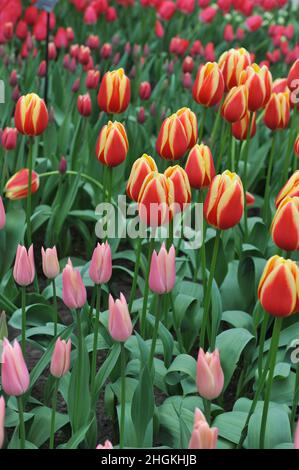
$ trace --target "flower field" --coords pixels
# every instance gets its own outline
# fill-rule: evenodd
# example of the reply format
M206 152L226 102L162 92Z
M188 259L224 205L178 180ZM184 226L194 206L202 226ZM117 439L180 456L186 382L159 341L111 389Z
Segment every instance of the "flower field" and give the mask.
M0 449L116 449L152 449L156 451L210 449L299 449L299 2L283 0L0 0Z

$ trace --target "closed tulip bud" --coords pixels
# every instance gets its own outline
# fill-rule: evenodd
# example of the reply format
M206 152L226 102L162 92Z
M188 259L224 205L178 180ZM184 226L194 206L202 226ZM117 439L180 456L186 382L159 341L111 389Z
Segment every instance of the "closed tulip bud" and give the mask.
M14 200L26 198L28 195L29 171L28 169L20 169L16 174L12 176L6 184L5 189L5 194L8 199ZM39 177L37 173L33 171L32 174L32 178L31 193L33 194L38 191L39 185Z
M107 242L100 244L98 243L96 248L94 250L91 261L89 271L89 276L94 283L98 285L99 284L103 284L109 282L112 274L112 263L111 248Z
M58 260L56 247L51 248L47 248L45 251L43 247L41 248L42 260L42 266L44 275L49 279L55 279L58 275L60 273L60 269L59 262Z
M202 412L197 408L195 409L194 426L191 436L188 447L190 449L216 449L218 436L218 428L210 428Z
M0 340L3 341L3 339L8 337L8 331L6 319L6 315L4 311L2 311L2 313L0 315ZM0 447L1 449L1 445Z
M77 59L78 57L78 62L82 65L86 65L89 63L91 55L91 52L89 47L81 45L78 50L78 54Z
M182 77L182 81L183 87L187 89L191 89L193 85L193 82L192 77L190 73L184 73Z
M6 40L8 40L12 39L13 35L13 23L11 22L5 22L3 28L3 34Z
M232 88L227 95L223 104L221 111L223 118L229 122L232 123L242 120L246 114L248 110L248 89L245 85L241 85Z
M288 90L287 83L287 79L283 78L279 78L275 80L274 80L272 88L272 92L275 93L285 92Z
M61 339L59 337L56 341L54 349L51 360L50 369L52 376L58 378L62 377L69 371L70 367L71 340L66 341Z
M248 135L248 130L250 122L250 113L249 110L241 120L233 123L232 126L231 131L232 129L232 134L235 138L236 139L242 141L247 139ZM255 112L252 121L250 132L250 138L254 137L256 133L256 114Z
M105 445L97 444L99 445L95 448L98 449L113 449L113 447L112 443L108 440L106 440L104 444Z
M299 83L299 59L297 59L293 64L289 72L287 79L287 85L290 91L294 92L294 91L298 89Z
M28 253L24 246L18 245L17 249L15 262L13 271L13 275L16 283L22 286L27 286L33 283L35 275L35 267L34 260L33 245L30 246Z
M123 294L121 292L120 297L121 298L114 301L110 293L109 298L109 308L108 329L111 336L115 341L124 342L132 335L133 328L126 300Z
M110 167L116 166L122 163L126 158L129 144L124 126L119 122L116 121L114 122L109 121L107 125L102 128L97 141L96 148L96 155L98 160L102 163Z
M145 110L143 106L139 108L137 115L137 120L139 124L143 124L144 123L146 119Z
M175 249L173 245L170 248L168 253L165 247L164 242L158 254L154 249L151 259L149 279L149 286L152 291L158 294L162 294L169 293L174 288L176 275L175 262Z
M79 271L73 268L71 260L69 259L67 264L63 271L62 276L62 297L63 301L68 308L73 309L79 309L83 307L86 302L86 298L87 296L85 287Z
M299 420L298 420L295 433L294 442L294 447L295 449L299 449Z
M184 209L184 205L190 203L191 197L191 189L188 177L186 172L183 168L178 165L174 165L167 168L164 173L169 180L173 182L174 194L173 192L174 201L175 205L179 205L180 209L177 207L173 207L174 213Z
M150 98L151 94L151 86L149 82L141 82L139 88L139 95L141 100L147 100Z
M11 87L15 87L17 85L18 81L17 75L17 71L15 69L13 70L12 71L10 75L9 82L9 83Z
M299 157L299 134L298 134L295 141L294 146L294 150L295 154Z
M279 208L278 207L284 198L288 196L290 197L294 197L299 196L299 170L297 170L291 176L287 182L280 191L275 201L276 208Z
M272 223L271 230L272 237L275 244L280 248L287 251L293 251L299 249L299 197L285 197L280 204L277 210Z
M101 50L100 54L102 59L107 59L111 57L112 53L112 45L109 43L104 43L102 47L101 46Z
M5 227L6 221L6 216L5 209L3 203L1 195L0 198L0 230L1 230Z
M209 186L211 182L215 175L215 169L212 155L211 151L207 145L201 144L196 144L190 151L186 163L185 170L188 176L191 187L195 189L201 189Z
M46 67L47 69L46 61L44 60L39 64L38 71L38 76L42 78L43 77L45 77L46 73Z
M248 111L254 112L265 107L270 98L272 91L272 77L271 73L268 68L269 67L263 66L260 68L257 64L252 64L251 66L247 67L247 69L241 73L240 78L239 84L245 84L248 89Z
M299 303L299 270L295 261L287 260L276 255L268 260L259 283L258 290L258 297L263 308L270 314L276 317L286 317L298 311Z
M162 225L169 222L172 216L172 213L170 209L174 202L174 187L173 182L164 175L156 172L151 172L145 179L139 193L138 202L138 206L139 216L142 222L150 226L155 227Z
M182 69L183 73L192 73L194 66L194 61L192 57L190 56L186 56L183 61L182 65Z
M80 78L77 78L74 82L72 86L72 92L75 93L79 90L80 86Z
M97 89L98 87L100 76L100 72L97 70L90 70L87 72L86 81L86 87L89 89Z
M121 67L120 69L110 72L105 73L101 83L98 95L98 104L101 110L103 110L107 113L121 113L125 111L129 105L131 93L130 86L130 80L125 74L124 70Z
M196 379L198 392L202 397L207 399L212 400L218 397L221 393L223 389L224 383L224 375L221 366L219 352L217 349L212 353L204 353L202 347L199 351L197 362L197 375Z
M4 439L5 430L4 432L5 415L5 401L3 396L1 396L0 399L0 449L3 447Z
M246 69L251 63L251 58L249 52L243 48L238 49L230 49L229 51L225 51L221 56L218 62L219 67L222 72L226 89L226 90L230 90L239 84L240 75L242 71Z
M135 161L132 167L130 175L128 181L126 191L129 198L136 202L138 201L140 190L146 177L152 172L158 172L156 164L153 158L147 154L143 154L142 156Z
M3 130L1 138L1 143L4 149L7 150L12 150L16 148L17 143L18 129L14 128L7 127Z
M67 170L67 162L66 158L62 156L59 163L59 173L61 174L65 174Z
M91 99L89 93L84 94L86 95L79 95L77 99L77 108L79 112L82 116L87 117L91 115L92 109Z
M204 205L204 215L207 222L216 228L224 230L232 227L239 223L242 217L244 209L244 191L241 179L237 174L226 170L220 175L216 175L210 184L207 196Z
M204 65L198 69L196 79L194 83L192 92L194 100L198 103L206 107L211 107L219 103L223 97L224 91L224 81L222 73L217 63L208 62Z
M284 92L282 93L272 93L269 101L266 106L264 116L264 122L266 126L272 130L284 129L288 126L290 118L290 111L289 92Z
M7 395L14 396L19 396L24 394L28 390L30 381L29 373L23 356L21 348L17 340L14 340L13 345L5 338L3 342L2 365L1 377L2 383L2 387L4 391Z
M54 42L50 42L48 46L48 50L49 60L55 60L57 56L57 51L56 46Z
M17 103L14 117L15 121L15 125L19 132L26 135L31 136L36 136L42 133L46 128L48 124L48 113L47 108L43 100L39 96L34 93L31 93L20 97Z

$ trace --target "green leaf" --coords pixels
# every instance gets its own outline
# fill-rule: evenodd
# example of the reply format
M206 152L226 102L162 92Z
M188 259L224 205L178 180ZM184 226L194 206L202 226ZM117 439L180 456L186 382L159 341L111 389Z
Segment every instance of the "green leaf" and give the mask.
M182 354L177 356L169 368L165 377L165 381L170 385L175 385L179 383L183 379L187 377L193 378L194 382L196 375L196 361L193 357L186 354Z
M34 418L28 434L27 439L38 447L42 446L50 437L51 415L52 409L44 406L32 409L32 411L34 414ZM55 423L55 432L56 432L70 421L68 415L63 414L56 412Z
M131 415L135 430L136 438L140 448L143 446L144 437L148 426L153 416L154 412L154 401L153 388L151 376L147 366L144 366L140 376L140 380L135 390L132 401L131 408Z
M101 389L113 370L118 360L120 353L121 348L119 343L115 343L112 347L107 357L104 362L101 366L96 376L95 381L95 396L92 398L95 399L99 394Z

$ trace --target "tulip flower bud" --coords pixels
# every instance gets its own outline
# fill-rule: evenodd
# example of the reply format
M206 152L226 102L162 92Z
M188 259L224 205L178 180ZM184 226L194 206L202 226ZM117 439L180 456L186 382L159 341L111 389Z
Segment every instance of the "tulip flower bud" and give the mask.
M5 227L6 221L6 216L5 209L3 203L1 195L0 198L0 230L1 230Z
M294 146L294 150L295 154L299 157L299 134L298 134L295 141Z
M2 387L4 391L7 395L14 396L19 396L24 394L28 390L30 381L29 373L23 356L21 348L17 340L14 340L13 345L5 338L3 342L2 365L1 377L2 383Z
M105 73L101 83L98 95L98 104L101 110L103 110L107 113L121 113L125 111L129 105L131 93L130 88L130 80L125 74L124 70L121 67L120 69L110 72Z
M109 311L108 326L109 332L111 336L115 341L124 342L132 335L133 328L126 300L123 294L121 292L120 297L121 298L114 301L110 293L109 298Z
M87 296L85 287L79 271L74 269L71 260L69 259L67 264L63 271L62 276L62 297L63 301L68 308L73 309L79 309L83 307L86 302L86 298Z
M284 129L288 126L290 118L290 111L289 92L282 93L272 93L270 99L265 107L264 120L265 125L272 130Z
M145 121L146 120L145 111L144 107L140 107L140 108L137 114L137 120L139 124L143 124Z
M86 87L89 89L97 89L98 87L100 76L100 72L97 70L90 70L87 72L86 81Z
M141 100L147 100L150 98L151 94L151 86L149 82L141 82L139 88L139 95Z
M156 164L153 158L147 154L143 154L142 156L135 161L132 167L130 175L128 181L126 191L129 198L136 202L138 201L140 190L147 175L154 171L154 172L158 172Z
M56 46L54 42L50 42L48 46L48 50L49 60L55 60L57 56L57 51Z
M294 447L295 449L299 449L299 421L298 419L295 433L294 442Z
M3 33L4 37L8 42L13 36L13 23L11 22L5 22L3 26Z
M9 82L9 83L11 87L15 87L17 85L18 81L17 75L17 71L15 69L13 70L12 71L10 75Z
M61 174L65 174L67 170L67 160L62 156L59 163L59 173Z
M274 80L272 88L272 93L277 93L284 92L288 91L287 83L287 79L283 78L279 78L275 80Z
M70 367L71 340L66 341L61 339L59 337L56 341L54 349L51 360L50 369L52 376L58 378L62 377L69 371Z
M48 113L47 108L43 100L39 96L33 93L20 97L17 103L14 117L15 121L15 125L19 132L26 135L31 136L36 136L42 133L46 128L48 124Z
M5 415L5 401L3 396L1 396L0 399L0 449L3 447L5 430L4 431Z
M293 92L298 89L299 83L299 59L297 59L293 64L289 72L287 79L287 85L290 91Z
M102 59L108 59L112 54L112 47L110 43L104 43L102 47L101 46L101 50L100 54Z
M80 86L80 78L77 78L74 82L72 86L72 92L75 93L79 90Z
M243 48L238 49L230 49L229 51L225 51L221 56L218 62L219 67L223 75L226 90L230 90L239 84L240 74L244 70L251 64L251 60L249 52Z
M241 120L233 123L232 126L232 134L235 138L236 139L242 141L247 139L248 135L248 130L250 122L250 113L249 110ZM255 112L252 121L250 133L250 138L254 137L256 133L256 114Z
M191 74L193 70L194 66L194 61L192 57L190 56L186 56L183 61L182 65L182 69L183 73L189 73Z
M216 175L210 184L207 196L204 205L204 215L207 222L216 228L223 230L230 228L239 223L242 217L244 209L244 189L240 177L235 173L231 173L228 169L220 175Z
M287 182L280 191L275 201L276 208L278 207L283 199L288 196L291 197L299 196L299 170L297 170L291 176Z
M190 73L184 73L182 77L182 81L183 87L187 89L191 89L193 85L192 77Z
M276 317L286 317L298 311L299 305L299 270L295 261L287 260L276 255L269 259L264 269L258 288L258 297L263 308L270 314Z
M29 171L28 169L20 169L16 174L12 176L6 184L5 189L5 194L8 199L14 200L26 198L28 195ZM39 185L39 177L37 173L33 171L32 174L32 180L31 193L33 194L38 191Z
M173 182L164 175L156 172L151 172L146 177L140 190L138 200L138 208L140 220L144 223L150 226L155 227L168 223L171 219L172 215L170 208L174 202L174 187Z
M299 197L285 197L280 204L277 210L272 223L271 230L272 237L275 244L280 248L287 251L294 251L299 249Z
M200 348L197 361L197 375L196 379L198 391L201 396L209 400L212 400L218 397L221 393L223 389L224 383L224 375L221 366L219 352L217 349L212 353L204 353L203 349Z
M27 286L33 283L35 275L34 255L33 250L33 245L30 246L28 253L24 246L18 245L17 250L15 262L13 271L13 275L16 283L22 286Z
M18 130L15 128L6 127L2 133L1 142L5 150L12 150L16 148L17 142Z
M109 282L112 274L112 263L111 248L107 242L100 244L98 243L96 248L94 250L91 261L89 271L89 276L94 283L98 285L99 284L103 284Z
M58 260L56 247L55 246L51 249L52 248L47 248L45 251L43 247L41 249L42 259L43 274L49 279L54 279L59 275L60 271L59 261Z
M85 46L81 45L78 50L78 62L82 65L87 65L89 62L91 54L90 48Z
M228 122L233 123L239 121L241 121L246 114L248 110L248 89L245 85L241 85L232 88L227 95L223 104L221 111L222 115Z
M188 176L191 187L195 189L201 189L209 186L211 182L215 175L215 169L212 154L208 146L201 144L196 144L190 151L186 163L185 170Z
M113 449L113 447L112 443L108 440L106 440L104 444L105 445L97 444L99 445L95 448L98 449Z
M218 432L218 428L210 428L202 412L197 408L195 409L194 426L191 436L188 447L190 449L216 449L217 444Z
M122 163L126 158L128 150L128 141L125 129L121 123L116 121L114 122L109 121L107 125L102 128L97 141L96 148L96 155L98 160L102 163L110 167L116 166Z
M202 105L207 107L211 107L215 105L220 102L223 96L224 90L224 81L222 73L217 63L208 62L204 65L198 69L196 79L194 83L192 92L194 100L198 103Z
M248 111L254 112L262 108L266 105L270 98L272 91L272 77L271 73L268 68L269 67L264 66L260 68L257 64L252 64L246 68L246 70L241 73L240 78L239 84L243 84L247 86L248 90Z
M84 94L86 95L79 95L77 99L77 108L79 112L82 116L87 117L91 115L92 110L92 106L91 99L89 93Z
M44 60L39 64L38 71L38 76L42 78L45 77L46 73L46 67L47 69L46 61Z
M178 165L174 165L176 166L171 166L166 169L164 173L169 180L173 182L174 193L173 198L174 196L174 203L176 204L181 208L175 207L171 208L175 213L180 211L184 209L184 205L190 203L191 197L191 189L188 177L186 171Z
M151 259L149 279L149 286L152 291L158 294L162 294L169 293L174 288L176 275L175 262L175 249L173 245L170 248L168 253L165 247L164 242L158 254L154 249Z

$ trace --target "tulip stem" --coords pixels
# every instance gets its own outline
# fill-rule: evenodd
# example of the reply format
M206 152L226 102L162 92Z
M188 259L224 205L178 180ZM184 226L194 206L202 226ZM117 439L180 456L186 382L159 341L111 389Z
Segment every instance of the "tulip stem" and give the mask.
M20 443L20 447L21 449L25 449L25 427L24 420L23 401L23 397L21 396L20 395L17 399L18 403L19 415L19 427Z
M201 143L203 137L205 124L207 112L207 107L204 107L203 110L202 117L199 130L198 137L198 142Z
M230 129L229 125L225 122L227 121L223 121L221 133L220 146L220 150L217 157L216 168L216 173L220 173L218 172L221 171L221 167L222 159L226 144L227 138L227 134Z
M128 308L130 313L132 308L133 302L135 298L137 286L138 276L140 264L140 260L142 244L142 240L140 236L137 239L136 259L135 261L134 274L132 286L129 303L129 307Z
M173 323L175 331L179 345L180 352L183 353L185 352L184 347L183 340L180 328L180 324L177 322L177 318L175 312L175 308L172 293L170 292L169 294L171 307L173 316Z
M82 331L80 313L81 313L79 308L76 312L77 325L78 333L77 331L78 337L78 354L77 358L78 364L78 370L81 371L82 369ZM81 374L78 374L77 391L76 398L78 403L80 402L81 382ZM77 413L75 418L75 421L77 421ZM77 428L77 424L76 422L76 426Z
M154 330L153 330L151 346L149 362L149 370L151 370L153 363L155 353L156 345L158 334L160 319L160 296L156 294L155 309L155 319ZM163 303L165 307L165 296L162 296L164 302Z
M25 286L22 286L21 289L21 296L22 316L22 323L21 340L22 352L25 357L26 349L26 290Z
M212 284L213 282L215 272L218 253L221 234L221 230L217 230L216 233L211 264L209 276L207 287L204 294L204 299L203 318L201 326L200 337L200 346L205 350L205 338L206 330L208 322L209 312L211 297ZM211 346L213 349L213 345L211 342Z
M288 178L289 167L290 163L290 159L292 151L293 141L293 131L296 120L297 108L297 104L294 108L292 117L291 122L291 124L288 135L288 143L286 155L284 160L284 164L282 174L282 182L281 187L284 183Z
M29 138L29 144L28 165L28 185L27 206L26 214L27 232L27 237L28 249L32 243L31 223L32 201L32 182L33 160L33 142L32 138Z
M96 312L94 324L93 346L92 360L91 369L91 392L94 393L94 389L96 372L97 349L98 335L99 327L100 313L101 291L101 285L99 284L97 285L96 286Z
M279 340L282 323L282 318L277 317L275 320L273 332L269 354L270 358L269 363L269 372L266 387L264 403L262 416L260 436L260 449L264 449L266 426L270 400L271 390L273 380L276 361L276 357L279 343Z
M269 212L270 208L269 206L270 192L270 188L271 176L272 172L274 155L276 143L276 138L277 132L274 132L272 139L272 145L270 154L268 167L266 181L265 194L264 199L263 214L263 218L266 225L268 225Z
M154 247L155 237L150 235L150 240L148 249L147 268L145 280L144 294L143 301L143 306L141 316L141 320L140 324L141 328L141 334L144 339L145 334L146 316L149 291L149 279L151 260L152 254Z
M56 284L55 279L52 280L53 292L53 299L54 317L54 337L58 336L57 335L57 328L58 312L57 301Z
M112 168L108 166L107 167L107 201L110 205L111 200L112 190Z
M215 121L214 122L214 123L211 136L211 148L213 147L215 139L215 137L218 131L221 118L221 110L223 102L223 99L222 99L219 105Z
M7 151L5 151L3 157L3 167L2 174L1 189L1 193L2 195L5 185L5 180L8 179L7 162Z
M261 330L259 342L259 347L258 366L258 377L261 377L262 373L263 365L263 360L264 344L266 336L267 329L269 317L264 311L264 316L261 328Z
M125 422L125 418L126 394L125 370L126 364L126 357L124 343L121 343L121 401L120 422L120 449L124 449L124 440Z
M251 139L250 141L251 134L252 124L253 126L254 113L251 113L249 121L249 126L247 132L246 146L244 152L244 162L243 177L244 199L244 214L245 242L247 241L248 235L248 223L247 204L246 196L247 188L247 179L248 161L250 145Z
M55 426L56 410L57 400L57 396L59 383L59 379L57 377L55 380L53 395L52 400L51 423L50 434L50 438L49 449L53 449L54 447Z
M233 173L235 170L235 139L232 133L231 135L231 141L230 158L230 168Z
M296 370L296 374L295 385L293 401L292 405L291 420L291 429L294 430L295 428L295 423L297 407L299 402L299 364L297 364Z
M207 399L203 398L204 409L205 413L205 417L209 425L211 424L211 401Z

